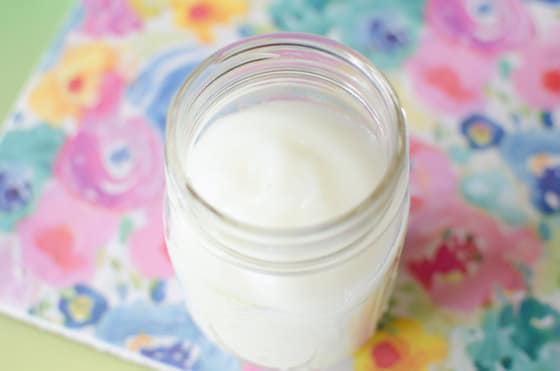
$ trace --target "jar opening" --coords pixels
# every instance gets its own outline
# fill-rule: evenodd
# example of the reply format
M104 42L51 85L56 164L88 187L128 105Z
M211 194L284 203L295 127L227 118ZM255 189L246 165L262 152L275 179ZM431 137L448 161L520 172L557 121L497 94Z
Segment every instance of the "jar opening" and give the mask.
M334 41L313 35L293 33L280 33L252 37L232 44L216 52L199 65L184 83L174 98L168 112L166 132L166 173L167 187L173 189L177 199L173 201L190 210L200 222L211 222L220 232L243 242L252 241L267 246L268 251L283 246L314 244L337 236L351 228L363 227L366 221L370 226L375 215L386 210L397 189L397 184L407 164L407 143L405 118L397 97L384 75L366 59L354 51ZM309 91L336 92L336 97L326 94L316 95L322 104L332 105L341 104L351 105L370 117L371 122L380 123L375 129L387 146L388 161L380 180L366 197L348 211L320 223L287 228L273 228L250 224L236 219L222 212L202 197L193 186L184 165L188 154L184 149L195 142L205 129L205 124L218 116L227 114L233 100L238 102L241 96L253 101L270 99L264 92L275 84L279 84L275 94L283 89L287 95L297 94L300 87L305 90L300 96L314 96ZM305 256L310 259L337 252L332 250Z

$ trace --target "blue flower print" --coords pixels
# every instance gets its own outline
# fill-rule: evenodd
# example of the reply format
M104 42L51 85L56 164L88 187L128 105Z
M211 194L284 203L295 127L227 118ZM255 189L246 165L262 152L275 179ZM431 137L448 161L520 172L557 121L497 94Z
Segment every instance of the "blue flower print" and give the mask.
M550 168L545 168L540 176L537 180L537 183L533 190L532 197L533 202L539 210L540 210L545 214L552 214L560 212L560 165Z
M506 161L516 175L530 187L531 200L535 208L544 214L548 215L560 212L560 179L559 175L560 161L560 131L554 130L544 130L536 132L521 132L512 134L505 138L502 145L502 153Z
M395 22L383 15L375 15L364 22L366 39L362 41L369 43L371 48L382 53L391 53L400 48L403 48L409 41L409 37L404 26Z
M166 117L167 112L172 99L180 87L201 60L201 51L190 48L179 48L162 53L149 62L138 77L127 90L127 96L131 103L138 108L144 111L147 116L163 133L165 129Z
M489 371L498 369L520 371L541 371L545 370L554 371L559 363L560 357L557 351L560 345L560 314L554 308L531 297L526 297L517 307L507 304L500 309L489 311L485 316L482 323L482 336L477 340L467 345L467 351L470 355L477 370L482 371Z
M184 344L180 340L169 346L159 346L151 348L142 348L140 351L141 354L155 360L178 368L182 370L190 369L196 359L196 351L190 346Z
M63 294L59 300L58 306L59 310L64 316L64 326L71 328L79 328L95 324L104 314L108 307L106 300L102 295L90 287L79 284Z
M27 206L30 202L32 197L32 190L31 177L28 171L27 173L15 169L10 169L6 167L0 169L0 212L12 213Z
M0 230L9 231L13 229L15 223L32 211L40 194L43 185L52 172L52 168L55 157L64 139L63 132L45 125L39 125L30 129L9 130L0 141Z
M207 339L203 335L193 322L184 305L174 304L154 304L147 302L136 302L112 309L107 313L97 326L96 335L99 339L118 345L124 345L128 339L143 334L155 337L175 338L179 340L188 342L197 349L199 355L191 369L199 371L212 371L216 370L227 371L239 371L239 363L236 358L223 352Z
M498 145L502 140L504 136L504 131L499 124L490 118L480 114L473 114L461 122L461 133L464 135L468 142L470 147L474 149L486 149Z
M508 164L516 175L525 182L534 182L538 175L535 174L539 165L539 158L548 157L560 157L560 130L543 130L541 131L522 131L510 134L503 141L501 148L501 152Z
M420 27L422 23L423 0L400 1L382 0L378 1L354 0L347 2L343 2L331 7L329 16L335 24L334 29L334 34L338 35L341 41L362 53L380 67L386 69L398 68L405 59L414 52L418 38Z
M304 32L318 34L322 35L327 34L331 27L331 23L326 15L326 10L329 5L336 1L330 0L276 0L270 5L269 12L273 22L281 31L300 32Z

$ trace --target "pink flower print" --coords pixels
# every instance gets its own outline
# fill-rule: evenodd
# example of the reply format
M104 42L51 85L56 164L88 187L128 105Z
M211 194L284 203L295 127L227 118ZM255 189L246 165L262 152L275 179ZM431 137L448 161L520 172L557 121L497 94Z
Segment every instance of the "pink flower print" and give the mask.
M163 188L163 151L160 137L150 125L142 118L125 118L114 116L97 121L85 123L77 134L65 143L55 164L55 174L70 191L84 199L95 204L114 209L128 209L138 207L160 195Z
M457 184L456 175L448 158L445 153L435 146L424 142L416 138L411 138L410 143L411 171L410 189L411 197L411 210L415 211L424 207L429 203L430 207L434 208L445 207L449 203L456 198L457 190Z
M459 311L472 311L489 301L497 286L510 291L524 288L523 277L518 267L519 264L531 265L535 263L540 255L542 246L535 232L528 228L513 229L499 224L490 216L459 202L449 204L444 208L424 208L418 211L412 211L403 257L405 268L427 291L434 302L446 308Z
M531 44L522 52L522 59L518 68L514 70L512 77L512 82L518 93L532 108L547 110L560 107L560 44L556 41L544 41ZM560 26L555 30L551 30L552 34L557 35L560 30Z
M165 242L163 220L163 203L159 197L151 206L147 208L145 223L134 231L131 235L129 241L129 250L131 258L136 267L145 277L152 278L159 278L163 279L172 277L174 273L170 260Z
M530 42L534 36L535 30L529 11L521 0L480 0L476 1L466 0L428 0L426 7L426 16L428 24L437 34L447 38L453 43L462 42L484 53L494 54L522 46Z
M89 282L95 273L95 258L98 250L104 246L110 238L112 233L116 230L118 215L93 206L74 197L66 192L64 187L54 181L46 185L35 213L20 222L17 226L17 233L20 237L23 261L24 265L40 279L54 286L64 287L78 283Z
M141 29L142 23L140 19L131 8L127 0L83 0L85 15L82 28L84 32L92 36L117 35L123 35Z
M407 62L406 69L417 97L427 105L441 112L454 115L461 115L480 106L483 101L483 87L493 71L495 63L495 59L486 57L470 47L444 41L429 35L421 44L416 54Z

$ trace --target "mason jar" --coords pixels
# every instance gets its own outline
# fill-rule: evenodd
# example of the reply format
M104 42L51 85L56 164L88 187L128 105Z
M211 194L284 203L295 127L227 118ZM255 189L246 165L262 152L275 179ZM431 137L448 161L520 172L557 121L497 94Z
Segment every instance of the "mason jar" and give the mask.
M209 57L188 77L174 98L168 113L166 132L166 234L168 250L192 317L206 335L224 349L253 364L273 369L324 369L349 356L371 336L387 304L395 278L407 223L409 204L409 162L405 117L394 91L382 73L361 55L334 41L306 34L270 34L246 39L225 47ZM316 225L277 229L248 224L221 212L219 206L204 200L192 185L187 164L190 155L207 128L224 115L271 101L304 101L344 112L349 119L346 125L363 125L376 137L386 159L380 181L359 204L341 215Z

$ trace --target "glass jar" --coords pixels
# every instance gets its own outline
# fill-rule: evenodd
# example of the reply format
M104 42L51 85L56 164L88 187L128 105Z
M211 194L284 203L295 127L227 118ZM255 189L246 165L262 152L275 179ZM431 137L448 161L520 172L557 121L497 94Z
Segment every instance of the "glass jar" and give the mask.
M382 73L361 55L331 40L304 34L273 34L246 39L221 49L203 62L190 76L176 95L168 113L166 137L166 233L168 250L178 278L183 287L188 308L195 321L206 334L224 349L256 365L280 369L323 369L347 357L371 336L387 304L395 277L406 228L409 203L408 189L409 167L405 118L397 97ZM365 125L378 138L388 161L380 182L363 201L346 213L321 224L288 229L266 228L245 224L219 212L219 205L211 205L199 196L190 181L187 159L198 140L216 119L234 111L274 100L303 100L343 111L348 118L348 125Z

